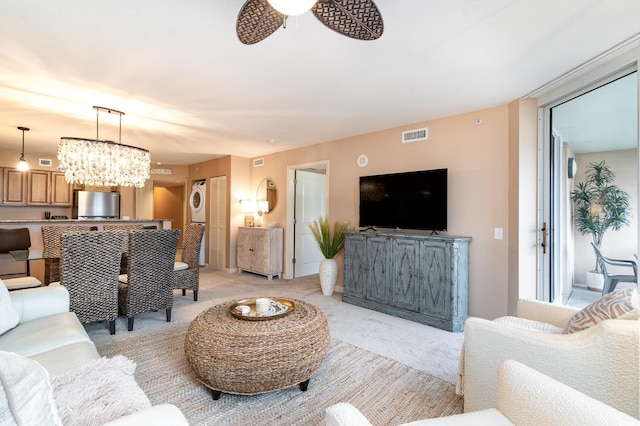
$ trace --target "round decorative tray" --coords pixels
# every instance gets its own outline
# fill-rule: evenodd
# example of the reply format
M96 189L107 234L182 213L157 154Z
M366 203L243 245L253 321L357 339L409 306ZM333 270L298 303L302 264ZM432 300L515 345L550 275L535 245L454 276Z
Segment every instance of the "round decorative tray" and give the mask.
M262 321L276 319L287 315L293 311L295 307L293 301L281 298L269 298L269 309L264 312L258 312L256 308L256 298L245 299L239 300L230 305L230 311L233 316L241 319L255 321ZM240 306L248 306L250 309L248 313L242 313L236 308Z

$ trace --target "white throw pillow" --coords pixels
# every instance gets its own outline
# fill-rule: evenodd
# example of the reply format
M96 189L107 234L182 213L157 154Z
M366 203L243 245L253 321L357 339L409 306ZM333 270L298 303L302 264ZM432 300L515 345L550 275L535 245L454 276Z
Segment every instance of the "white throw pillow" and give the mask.
M572 316L563 330L564 335L581 331L593 326L602 321L609 319L616 319L637 320L640 316L640 310L638 304L638 295L635 288L628 288L626 289L616 290L602 297L581 310Z
M80 365L61 374L51 376L51 384L58 412L65 426L86 425L100 425L126 415L151 407L149 399L136 382L134 376L136 365L133 361L122 355L118 355L112 358L103 357Z
M18 324L19 320L19 316L12 303L10 295L8 290L5 284L0 279L0 335L13 328Z
M63 425L57 414L47 371L38 362L11 352L0 351L0 424L5 425L9 424L26 425Z

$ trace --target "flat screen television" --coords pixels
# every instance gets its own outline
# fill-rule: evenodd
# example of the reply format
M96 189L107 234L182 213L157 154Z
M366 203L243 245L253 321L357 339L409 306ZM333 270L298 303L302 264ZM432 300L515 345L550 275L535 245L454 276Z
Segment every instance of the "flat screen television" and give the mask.
M447 230L447 169L437 169L420 171L369 176L360 176L359 189L360 198L359 209L359 226L369 228L392 228L440 231Z

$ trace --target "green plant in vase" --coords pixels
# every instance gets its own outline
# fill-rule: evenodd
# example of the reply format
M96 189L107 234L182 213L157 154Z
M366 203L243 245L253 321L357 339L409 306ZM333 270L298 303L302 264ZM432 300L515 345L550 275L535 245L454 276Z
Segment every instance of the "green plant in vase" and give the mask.
M336 221L331 229L328 218L321 216L308 226L311 231L320 251L325 258L320 262L319 273L323 294L329 296L333 294L338 273L338 265L334 258L344 247L345 237L344 232L350 229L350 222L346 221L344 222Z
M613 184L616 175L604 161L595 163L590 163L586 170L585 181L578 183L575 190L571 192L571 197L574 207L574 222L578 231L582 235L591 235L594 245L600 249L604 234L609 230L618 230L629 224L630 208L629 194ZM596 255L596 263L593 272L601 274L600 266Z

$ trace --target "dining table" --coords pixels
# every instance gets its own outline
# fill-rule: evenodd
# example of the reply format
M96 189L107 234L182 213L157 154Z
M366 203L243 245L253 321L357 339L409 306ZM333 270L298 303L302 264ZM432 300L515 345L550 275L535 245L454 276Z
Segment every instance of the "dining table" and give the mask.
M9 251L10 255L17 261L26 261L26 275L29 276L30 274L30 260L39 260L43 259L43 249L24 249L22 250L15 250Z

